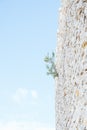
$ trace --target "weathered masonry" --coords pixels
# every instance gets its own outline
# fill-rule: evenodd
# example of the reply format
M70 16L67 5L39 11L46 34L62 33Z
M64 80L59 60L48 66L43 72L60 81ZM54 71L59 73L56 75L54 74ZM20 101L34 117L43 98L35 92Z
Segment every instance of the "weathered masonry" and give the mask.
M57 43L56 60L57 58L56 63L57 71L59 75L57 79L56 77L56 98L55 96L56 104L56 130L87 130L87 0L62 0L62 3L60 11L59 26L59 30L57 33Z

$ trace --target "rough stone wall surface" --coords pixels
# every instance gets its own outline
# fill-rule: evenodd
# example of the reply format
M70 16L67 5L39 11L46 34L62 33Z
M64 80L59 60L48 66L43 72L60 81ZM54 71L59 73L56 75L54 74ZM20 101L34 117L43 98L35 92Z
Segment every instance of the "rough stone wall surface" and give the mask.
M56 78L56 98L55 96L56 104L56 130L87 130L87 0L61 0L62 2L61 9L59 10L60 12L59 25L59 30L57 33L57 43L58 41L56 53L57 57L56 65L59 76L60 77Z

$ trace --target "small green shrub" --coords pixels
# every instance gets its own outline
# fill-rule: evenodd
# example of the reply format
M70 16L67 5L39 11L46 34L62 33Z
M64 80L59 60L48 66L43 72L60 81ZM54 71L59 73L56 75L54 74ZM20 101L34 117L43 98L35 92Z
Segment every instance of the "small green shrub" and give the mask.
M53 78L58 77L58 75L55 64L55 53L53 51L51 56L49 56L49 53L44 59L44 60L46 64L47 71L47 75L51 75Z

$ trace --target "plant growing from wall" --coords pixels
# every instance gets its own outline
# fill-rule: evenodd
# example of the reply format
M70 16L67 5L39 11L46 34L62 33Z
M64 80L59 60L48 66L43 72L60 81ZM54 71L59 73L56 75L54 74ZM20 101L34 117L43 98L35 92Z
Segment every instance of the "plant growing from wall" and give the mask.
M45 56L44 60L46 64L47 71L47 75L51 75L53 78L58 77L58 74L56 69L55 60L55 53L53 51L51 56L49 56L49 54L46 56Z

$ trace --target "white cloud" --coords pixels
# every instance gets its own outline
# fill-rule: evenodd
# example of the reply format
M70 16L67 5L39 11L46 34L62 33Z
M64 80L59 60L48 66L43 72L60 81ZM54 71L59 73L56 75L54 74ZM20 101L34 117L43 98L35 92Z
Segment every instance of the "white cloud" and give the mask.
M12 122L0 123L0 130L55 130L55 129L50 127L46 125L35 122L22 122L10 121Z
M17 103L21 103L21 102L25 97L26 99L27 93L28 95L28 90L24 88L18 88L13 96L13 100Z
M38 98L38 94L36 90L31 90L31 92L32 98L37 99Z

